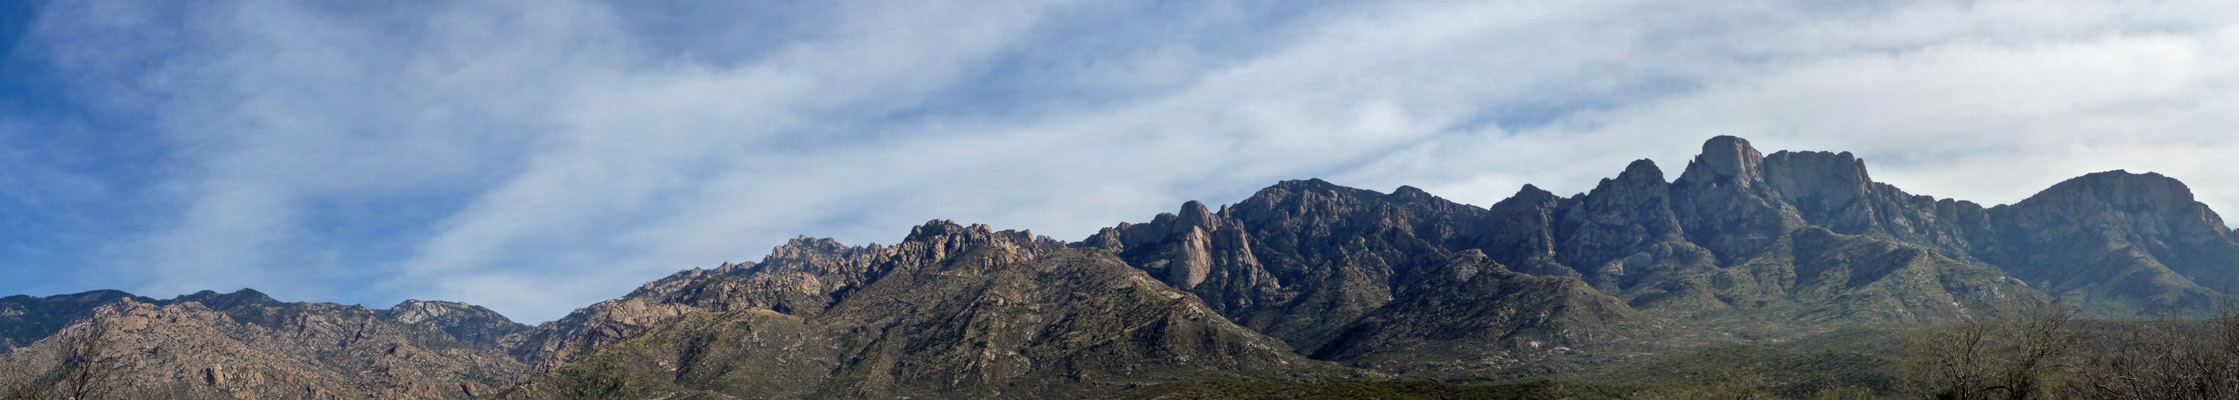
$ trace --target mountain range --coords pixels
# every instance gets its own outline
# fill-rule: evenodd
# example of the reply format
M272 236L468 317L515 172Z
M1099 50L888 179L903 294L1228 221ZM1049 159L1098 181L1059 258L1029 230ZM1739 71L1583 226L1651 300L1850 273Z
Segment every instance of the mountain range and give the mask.
M519 325L488 309L454 302L408 301L388 309L277 301L255 291L204 292L161 301L115 291L0 299L0 357L35 388L62 385L73 367L114 369L108 385L140 395L191 398L994 398L1099 397L1174 381L1219 378L1288 382L1413 379L1477 383L1556 375L1710 344L1782 341L1850 327L1971 321L2011 308L2061 302L2103 319L2213 312L2239 278L2239 236L2175 178L2117 170L2075 177L2013 204L1993 206L1913 194L1870 178L1864 161L1846 152L1760 152L1743 139L1724 136L1710 139L1675 179L1649 160L1637 160L1585 193L1562 196L1528 185L1486 208L1455 202L1409 186L1384 193L1311 180L1278 182L1235 204L1213 207L1193 201L1141 223L1121 223L1076 242L939 220L916 227L897 244L849 246L827 239L795 238L759 261L683 271L537 326ZM91 338L107 346L100 353L80 358Z

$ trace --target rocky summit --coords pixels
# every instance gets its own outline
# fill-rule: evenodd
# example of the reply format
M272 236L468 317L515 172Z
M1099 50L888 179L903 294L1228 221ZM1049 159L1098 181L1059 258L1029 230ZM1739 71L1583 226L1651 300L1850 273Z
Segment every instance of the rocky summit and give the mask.
M2100 172L2062 182L2015 204L1995 206L1917 195L1872 179L1866 162L1849 153L1778 151L1767 155L1739 137L1716 137L1672 177L1650 160L1634 161L1584 193L1563 196L1529 185L1482 208L1408 186L1384 194L1314 179L1276 183L1235 204L1213 206L1193 201L1142 222L1118 224L1076 242L938 220L914 228L895 245L848 245L804 236L779 246L759 261L683 271L533 328L472 304L412 300L385 309L278 301L254 291L204 292L162 301L114 291L0 299L0 338L8 398L67 398L93 387L112 398L810 398L1029 398L1175 396L1212 385L1230 393L1286 393L1288 386L1419 380L1478 382L1602 373L1674 363L1661 357L1713 346L1782 343L1860 328L1981 321L2010 309L2057 303L2073 306L2089 317L2115 319L2212 313L2239 279L2239 236L2176 179L2152 173Z

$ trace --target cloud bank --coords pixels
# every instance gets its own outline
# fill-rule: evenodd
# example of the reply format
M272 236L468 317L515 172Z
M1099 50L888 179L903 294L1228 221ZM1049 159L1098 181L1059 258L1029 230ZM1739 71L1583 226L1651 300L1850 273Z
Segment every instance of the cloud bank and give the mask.
M2239 151L2239 9L2212 2L1979 1L1975 2L1677 2L1661 1L1100 3L1022 1L693 4L545 0L372 6L237 2L58 1L37 9L1 66L30 83L3 90L44 101L0 104L2 234L24 244L0 253L40 280L1 284L5 292L40 293L116 287L154 296L251 286L286 299L386 305L411 297L482 303L523 321L546 321L679 269L753 260L793 235L830 236L852 243L890 242L929 218L985 223L1073 240L1120 221L1140 221L1189 199L1231 203L1276 180L1316 177L1377 190L1412 184L1464 203L1492 204L1528 182L1561 193L1580 192L1639 157L1676 171L1710 135L1743 135L1764 149L1847 150L1866 158L1876 178L1916 193L1999 204L2018 200L2063 179L2101 170L2156 171L2185 180L2211 208L2239 210L2239 174L2224 157Z

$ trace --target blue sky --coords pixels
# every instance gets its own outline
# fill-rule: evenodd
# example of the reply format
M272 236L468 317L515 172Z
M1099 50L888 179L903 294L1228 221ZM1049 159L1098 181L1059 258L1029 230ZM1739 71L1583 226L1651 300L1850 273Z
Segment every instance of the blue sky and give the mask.
M1708 136L1742 135L1766 150L1850 150L1867 159L1875 178L1918 193L1996 204L2014 201L2068 177L2111 169L2160 172L2185 180L2210 207L2239 208L2239 133L2239 9L2207 1L1735 2L1623 1L1177 2L964 1L858 2L702 2L494 1L397 5L53 0L0 5L0 251L0 293L55 294L110 287L156 297L250 286L287 300L386 306L410 297L484 304L525 322L545 321L677 270L755 260L796 234L889 244L930 218L985 223L1073 240L1120 221L1141 221L1191 199L1227 204L1278 180L1317 177L1378 191L1411 184L1460 202L1490 205L1528 182L1562 193L1582 191L1640 157L1675 172Z

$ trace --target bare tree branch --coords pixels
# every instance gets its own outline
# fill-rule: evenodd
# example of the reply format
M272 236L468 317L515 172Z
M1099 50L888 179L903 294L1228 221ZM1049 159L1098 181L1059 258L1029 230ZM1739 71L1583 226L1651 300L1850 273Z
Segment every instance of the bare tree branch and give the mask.
M116 366L112 349L114 342L112 335L114 329L111 317L97 313L87 324L83 333L74 339L68 351L63 352L58 366L61 370L62 380L58 387L66 400L93 400L105 397L115 390Z

